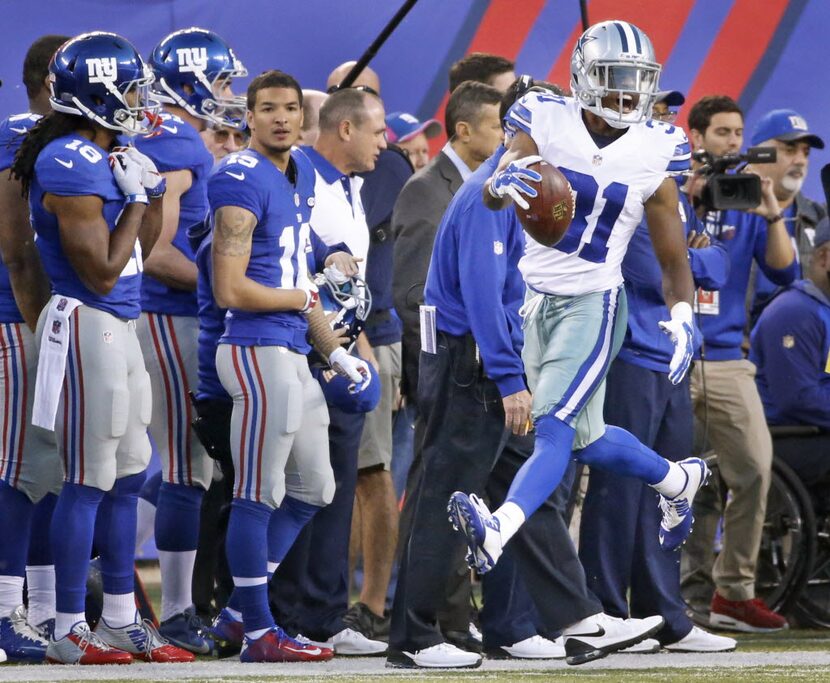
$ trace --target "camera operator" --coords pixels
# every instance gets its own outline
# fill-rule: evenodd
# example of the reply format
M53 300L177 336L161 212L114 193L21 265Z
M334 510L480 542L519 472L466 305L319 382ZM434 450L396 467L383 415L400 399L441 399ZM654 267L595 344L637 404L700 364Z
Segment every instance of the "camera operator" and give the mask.
M751 140L753 146L776 147L777 157L774 163L753 166L773 181L773 190L780 205L787 231L796 245L796 259L803 265L813 250L817 223L827 214L826 208L820 203L807 198L801 191L809 169L809 158L811 149L824 149L824 141L809 130L806 120L795 111L787 109L777 109L767 113L756 125ZM751 328L764 306L770 299L777 287L757 268L753 268L751 290L753 298L750 314Z
M720 240L730 257L730 276L719 292L698 291L696 310L704 341L691 377L691 392L695 415L716 451L722 479L732 494L723 511L723 547L711 570L716 589L710 608L710 626L745 631L773 631L786 627L787 621L754 596L755 575L771 473L772 445L755 381L755 366L743 357L742 344L746 317L745 296L753 260L775 284L788 285L797 275L797 261L770 178L760 179L760 204L752 209L719 211L702 205L699 209L709 235ZM725 96L706 96L692 107L689 116L690 139L695 150L703 149L711 159L739 152L743 139L743 114L736 102ZM707 195L697 175L687 185L696 200ZM737 181L750 181L745 175Z

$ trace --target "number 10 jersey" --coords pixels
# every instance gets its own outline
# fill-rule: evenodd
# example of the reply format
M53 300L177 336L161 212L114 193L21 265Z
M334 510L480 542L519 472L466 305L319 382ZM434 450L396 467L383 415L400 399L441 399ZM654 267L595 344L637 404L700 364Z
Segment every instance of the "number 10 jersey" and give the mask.
M573 296L615 288L623 282L621 264L631 238L643 217L644 205L670 172L684 171L689 168L690 150L684 131L678 127L652 120L630 127L622 136L600 148L588 131L582 117L582 109L574 99L531 91L513 105L507 115L508 128L525 132L533 138L543 158L558 167L568 179L575 193L575 215L564 237L555 247L545 247L528 236L525 253L519 264L524 279L532 289L548 294Z

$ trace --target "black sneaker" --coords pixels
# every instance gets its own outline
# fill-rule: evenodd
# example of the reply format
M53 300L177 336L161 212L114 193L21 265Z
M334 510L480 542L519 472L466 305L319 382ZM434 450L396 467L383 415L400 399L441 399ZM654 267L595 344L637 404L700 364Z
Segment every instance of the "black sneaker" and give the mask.
M363 602L357 602L350 608L343 617L343 621L346 626L360 633L368 639L388 642L390 627L390 616L387 609L382 618L376 615Z

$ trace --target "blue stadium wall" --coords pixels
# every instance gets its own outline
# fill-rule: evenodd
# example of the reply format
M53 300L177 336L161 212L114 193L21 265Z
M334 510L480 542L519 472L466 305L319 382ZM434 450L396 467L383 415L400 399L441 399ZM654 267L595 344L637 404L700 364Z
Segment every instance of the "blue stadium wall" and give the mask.
M142 52L148 51L163 35L175 29L195 25L215 30L232 44L253 75L274 66L296 75L304 87L321 88L331 66L360 55L398 8L403 0L224 0L52 0L46 1L4 0L0 35L3 57L0 67L0 111L3 115L26 109L25 91L20 84L21 61L28 45L44 32L73 34L96 29L116 31L133 41ZM734 96L746 110L748 133L765 110L786 106L798 109L818 133L829 137L830 90L827 86L827 66L830 62L830 0L588 0L589 20L624 19L637 24L652 37L659 59L665 64L662 86L683 91L691 101L711 92ZM447 67L455 60L473 49L494 52L516 59L518 70L567 85L568 56L581 29L578 0L420 0L372 63L381 76L387 110L408 110L423 118L440 114L445 100ZM827 154L818 152L806 187L809 195L821 197L817 166L826 162Z

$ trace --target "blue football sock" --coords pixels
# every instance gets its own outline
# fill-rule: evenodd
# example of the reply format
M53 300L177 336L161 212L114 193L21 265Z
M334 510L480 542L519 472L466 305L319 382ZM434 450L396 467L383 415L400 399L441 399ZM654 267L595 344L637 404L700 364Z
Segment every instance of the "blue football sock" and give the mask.
M0 481L0 549L0 576L24 576L32 522L35 506L26 494L9 485L4 481Z
M134 586L135 537L136 529L136 514L138 495L145 480L145 471L138 474L117 479L111 491L106 494L99 508L95 529L95 544L101 559L101 570L104 593L118 595L133 592Z
M268 526L272 511L268 505L240 499L233 499L226 540L226 551L228 563L235 584L234 601L242 615L246 633L270 628L275 625L268 603L267 584Z
M641 443L637 438L625 430L614 426L607 426L605 433L602 437L574 454L578 461L591 467L598 467L618 475L637 478L651 485L663 481L669 470L669 463L655 452Z
M53 557L50 532L53 513L59 497L51 493L44 496L34 507L34 514L32 520L30 539L27 562L27 566L47 566L53 564Z
M95 526L96 513L105 493L97 488L71 483L65 483L54 510L51 533L56 577L56 606L58 612L74 614L83 613L85 609L86 583Z
M268 529L268 563L278 563L282 561L302 529L322 507L300 501L295 498L285 496L280 506L272 512Z
M544 502L559 484L569 463L575 430L564 422L551 415L544 415L535 421L535 445L533 454L522 466L514 478L505 502L512 502L520 507L526 518L530 517Z
M158 493L155 527L155 539L158 550L162 551L179 552L196 550L198 545L199 529L202 500L205 492L201 487L183 485L164 482L160 486Z

